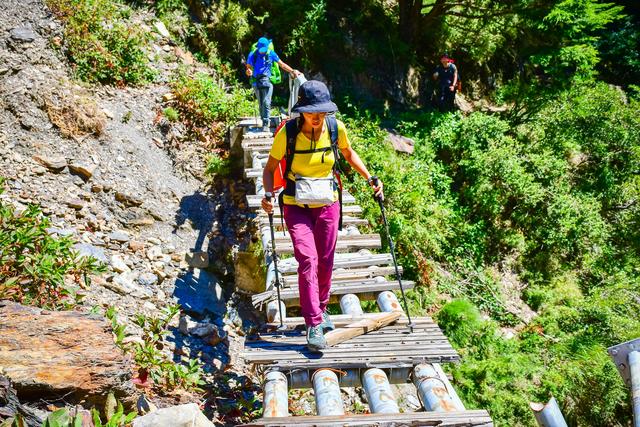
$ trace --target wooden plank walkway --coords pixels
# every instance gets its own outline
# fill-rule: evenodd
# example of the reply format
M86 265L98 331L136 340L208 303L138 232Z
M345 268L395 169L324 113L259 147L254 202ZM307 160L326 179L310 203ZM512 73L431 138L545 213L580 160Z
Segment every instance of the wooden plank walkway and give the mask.
M330 303L335 303L339 302L339 297L346 294L358 294L361 299L375 299L378 293L388 290L399 290L399 283L395 280L383 280L382 281L368 280L353 280L345 282L332 283L330 298ZM296 307L300 305L299 298L299 290L297 286L281 288L280 295L287 307ZM252 302L255 307L259 306L276 297L276 290L272 289L252 296ZM416 283L410 281L403 281L404 290L412 289Z
M310 377L316 369L348 370L352 372L364 372L371 368L394 369L399 367L401 374L393 380L404 382L405 372L410 372L417 364L432 363L438 378L454 396L455 392L438 363L459 361L459 356L435 322L429 317L413 317L413 331L409 329L408 320L403 314L397 321L380 329L353 338L317 353L307 350L304 318L284 316L285 331L278 330L279 321L266 324L260 332L246 338L242 355L246 362L251 363L263 372L276 370L291 376L300 372L307 372ZM368 250L381 248L381 237L377 234L358 234L358 229L339 234L336 245L330 302L338 302L340 297L346 294L356 294L361 300L377 298L381 292L399 289L390 253L375 254ZM386 414L349 414L337 416L305 416L265 417L244 425L251 426L401 426L478 427L493 427L489 413L479 410L454 412L421 412ZM254 131L245 134L241 145L244 152L245 176L256 181L261 189L262 168L254 168L259 162L263 163L272 143L272 134ZM287 308L299 305L299 296L297 270L298 264L294 258L280 258L278 265L282 280L281 299ZM282 214L277 206L274 212L274 224L278 231L275 238L277 255L290 255L294 250L286 228L280 225ZM367 225L367 221L359 216L363 211L351 194L344 192L343 219L345 225ZM338 328L375 316L375 313L331 315L331 319ZM250 208L259 210L256 219L262 230L269 224L267 216L260 208L261 195L251 195L246 198ZM267 291L252 296L252 302L256 308L276 299L276 292L272 283L267 283ZM386 309L396 311L402 308L392 293L386 293L378 301ZM403 280L404 289L411 289L416 285L412 282ZM247 118L240 125L250 127L255 119ZM267 245L270 241L270 234L261 236ZM303 383L297 382L295 387L304 387Z
M285 426L308 427L357 427L372 426L381 427L420 426L455 427L492 427L493 423L487 411L481 410L469 410L465 411L444 413L421 412L394 414L368 414L333 416L274 417L270 418L263 418L241 425L247 427L281 427Z
M364 235L354 235L338 236L336 247L336 251L350 251L362 249L376 249L381 248L381 237L377 234L366 234ZM278 232L276 235L276 251L280 254L293 254L293 244L288 236L282 238L282 233Z
M247 362L279 369L283 371L320 368L329 366L343 368L368 368L377 366L394 367L414 366L421 363L448 362L458 361L459 357L435 323L428 317L414 319L414 332L410 332L406 324L393 324L382 329L359 336L318 353L310 352L306 346L306 339L304 331L265 333L253 339L245 340L245 348L242 355Z
M257 209L261 207L261 203L263 196L261 195L248 195L247 200L249 208L253 209ZM348 191L343 191L343 204L354 204L355 200L354 196L347 192Z

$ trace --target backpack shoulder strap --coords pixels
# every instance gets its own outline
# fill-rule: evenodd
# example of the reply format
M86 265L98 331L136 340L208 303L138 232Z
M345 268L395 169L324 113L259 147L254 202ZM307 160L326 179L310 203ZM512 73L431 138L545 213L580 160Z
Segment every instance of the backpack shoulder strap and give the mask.
M291 119L285 123L286 145L285 155L286 161L286 166L284 174L284 179L287 180L288 179L288 175L291 170L291 166L293 158L295 151L296 139L298 134L300 130L299 119Z
M338 140L339 136L338 131L338 124L335 115L330 114L325 117L325 122L328 129L331 142L331 146L334 156L333 172L338 184L338 196L340 208L340 213L338 225L338 229L342 231L343 225L343 215L342 184L340 176L342 172L339 162L339 157Z

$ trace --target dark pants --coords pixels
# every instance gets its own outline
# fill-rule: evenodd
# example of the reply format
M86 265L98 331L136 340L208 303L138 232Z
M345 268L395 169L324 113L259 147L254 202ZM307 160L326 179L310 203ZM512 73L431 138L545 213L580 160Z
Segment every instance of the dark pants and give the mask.
M256 81L254 88L258 102L258 104L260 111L260 117L262 118L263 126L270 126L270 119L271 100L273 91L273 85L270 81L268 77L265 78L261 78Z
M453 111L454 109L455 94L456 92L454 87L454 92L450 90L449 86L441 86L440 91L438 97L438 106L440 111L444 112Z

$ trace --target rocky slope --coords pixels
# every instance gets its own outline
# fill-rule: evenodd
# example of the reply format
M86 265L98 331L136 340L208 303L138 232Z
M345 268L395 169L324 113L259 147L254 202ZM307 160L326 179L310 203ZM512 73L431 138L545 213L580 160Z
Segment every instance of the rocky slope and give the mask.
M139 332L130 320L137 312L156 316L164 306L177 303L182 306L181 316L174 319L166 351L174 356L196 356L203 362L209 383L218 388L229 388L226 377L235 377L239 388L246 380L243 367L232 358L241 344L242 328L251 327L251 320L239 318L231 286L218 279L230 271L225 257L229 251L248 241L246 229L246 218L236 202L244 198L247 186L244 182L220 181L212 186L202 179L203 149L195 144L183 144L179 152L173 149L177 130L157 125L164 95L170 90L166 83L168 72L182 63L194 62L190 56L168 44L166 38L156 32L153 47L159 59L154 65L159 70L160 82L140 88L87 87L74 81L69 67L53 48L61 36L61 27L41 1L7 0L0 9L0 175L7 179L4 200L21 209L31 202L40 205L54 224L49 233L73 236L81 253L94 256L109 265L107 273L95 278L79 311L100 311L109 306L116 306L120 320L129 324L128 333L134 336ZM181 400L203 402L203 397L191 395ZM157 402L161 406L171 403L171 399ZM222 381L221 373L229 369Z

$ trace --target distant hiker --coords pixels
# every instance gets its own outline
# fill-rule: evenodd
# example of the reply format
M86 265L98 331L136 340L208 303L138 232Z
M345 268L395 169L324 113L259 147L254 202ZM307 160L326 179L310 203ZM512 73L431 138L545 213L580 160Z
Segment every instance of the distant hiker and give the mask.
M269 132L269 122L271 105L271 101L273 90L273 81L277 74L279 80L279 71L278 66L295 78L300 72L292 68L281 60L274 50L272 41L262 36L253 47L247 58L246 65L246 75L252 78L252 85L254 88L258 102L264 131Z
M455 95L459 79L458 71L452 60L447 54L443 54L440 60L441 64L436 69L433 75L433 80L437 79L439 84L438 101L438 108L442 111L452 111L454 108Z
M273 211L274 172L278 171L276 178L286 177L286 185L280 196L284 219L293 244L295 258L298 262L298 281L301 309L307 328L307 343L310 350L317 351L327 347L323 331L335 328L326 311L329 300L334 259L338 230L341 225L341 191L339 183L337 157L341 154L361 176L365 178L377 196L382 194L382 182L374 186L375 181L350 143L343 123L335 118L337 107L331 100L326 84L313 79L302 84L297 102L291 112L301 113L301 117L287 121L276 134L263 175L265 196L262 200L262 207L268 214ZM279 166L283 158L287 161L283 171Z

